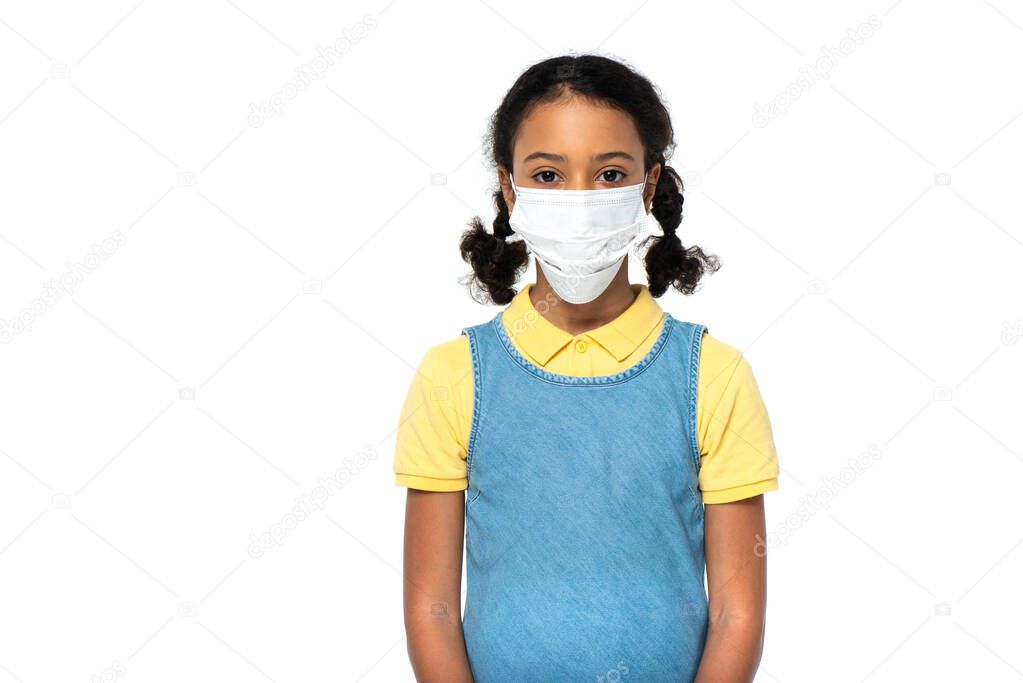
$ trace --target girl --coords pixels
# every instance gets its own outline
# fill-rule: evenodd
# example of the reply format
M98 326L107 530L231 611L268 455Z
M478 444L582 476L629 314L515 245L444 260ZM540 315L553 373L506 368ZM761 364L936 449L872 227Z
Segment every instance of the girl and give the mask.
M749 364L738 350L708 335L705 326L675 318L654 301L670 288L692 295L703 274L719 269L718 259L679 241L683 183L667 162L675 143L668 113L651 82L625 65L602 56L583 55L552 58L530 67L515 82L491 120L488 143L499 185L492 233L476 217L460 240L474 299L506 306L495 316L426 351L407 394L397 435L394 469L397 484L408 487L404 549L404 609L409 657L419 681L700 681L751 681L761 656L766 590L762 493L777 488L777 459L768 418ZM630 284L627 254L642 244L648 285ZM536 282L512 290L531 253L537 261ZM464 619L460 605L464 532L467 580Z

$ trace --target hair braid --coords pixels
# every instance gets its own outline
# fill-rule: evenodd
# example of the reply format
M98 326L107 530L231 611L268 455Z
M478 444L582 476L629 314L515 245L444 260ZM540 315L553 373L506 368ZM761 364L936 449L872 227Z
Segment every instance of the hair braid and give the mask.
M720 261L717 256L707 254L698 246L684 247L677 232L682 219L683 195L683 182L675 170L666 164L663 155L659 160L662 165L652 202L652 213L661 226L664 234L652 240L644 258L648 279L648 285L651 296L658 297L664 294L670 286L685 294L693 294L703 274L717 271L720 267Z
M477 216L470 221L469 227L460 237L460 250L463 260L471 265L473 272L467 279L472 297L480 303L508 304L516 293L513 287L522 271L528 267L528 252L524 242L506 242L506 238L513 234L509 221L510 213L502 192L498 189L493 196L497 214L493 222L493 232L487 232L481 219Z

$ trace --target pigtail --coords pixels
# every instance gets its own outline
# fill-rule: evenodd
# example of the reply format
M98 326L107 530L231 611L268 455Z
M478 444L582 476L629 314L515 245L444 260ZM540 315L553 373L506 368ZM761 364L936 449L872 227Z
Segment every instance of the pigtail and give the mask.
M521 241L507 242L506 238L513 234L509 221L510 214L502 192L499 188L493 195L497 214L493 223L493 232L487 232L479 216L473 217L460 239L460 252L463 260L470 264L473 272L462 280L462 284L468 284L472 298L480 303L508 304L517 293L513 288L520 275L528 266L528 253L525 243Z
M699 246L684 247L677 233L682 218L683 194L683 182L674 169L666 164L661 157L662 168L652 201L651 211L661 226L664 234L653 239L644 257L648 280L648 288L651 295L656 298L664 294L669 287L673 287L682 293L688 295L692 294L703 275L717 271L720 267L718 256L706 254Z

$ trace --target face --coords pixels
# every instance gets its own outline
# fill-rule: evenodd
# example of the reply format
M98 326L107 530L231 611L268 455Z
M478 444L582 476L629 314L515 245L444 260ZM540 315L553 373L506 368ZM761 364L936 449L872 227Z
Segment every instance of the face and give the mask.
M655 163L644 180L643 163L644 149L632 119L620 110L595 104L581 97L570 95L555 102L538 105L522 122L514 142L512 171L515 183L521 187L575 190L607 189L646 182L644 204L648 213L661 168ZM499 170L499 179L509 211L514 207L514 192L506 168Z

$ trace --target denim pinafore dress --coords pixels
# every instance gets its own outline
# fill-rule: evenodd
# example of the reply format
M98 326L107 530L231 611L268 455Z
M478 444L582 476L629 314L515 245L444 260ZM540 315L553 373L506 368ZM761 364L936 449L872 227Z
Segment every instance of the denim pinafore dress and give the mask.
M475 394L467 456L466 531L467 583L462 632L476 683L590 681L680 682L693 680L702 655L707 630L703 506L698 487L699 455L696 426L697 370L704 326L675 319L666 311L662 327L650 351L634 365L611 376L577 377L551 373L521 356L507 335L500 313L488 322L464 328L471 349Z

